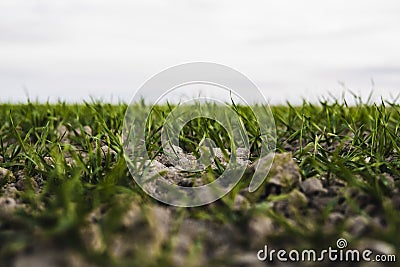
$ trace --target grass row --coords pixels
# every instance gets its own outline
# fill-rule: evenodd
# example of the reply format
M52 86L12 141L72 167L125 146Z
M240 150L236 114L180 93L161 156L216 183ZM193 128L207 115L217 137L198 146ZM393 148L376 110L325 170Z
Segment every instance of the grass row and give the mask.
M123 230L121 220L130 203L136 203L140 206L162 205L149 197L135 184L126 167L121 142L121 132L126 104L114 105L97 102L78 104L42 104L30 102L26 104L0 104L0 166L12 172L14 176L0 180L2 187L11 183L18 184L21 189L14 195L21 207L12 213L0 212L0 255L2 259L11 261L15 255L30 248L37 243L72 249L79 252L89 261L103 265L146 263L154 266L171 262L172 239L164 242L157 257L149 262L145 255L128 255L117 261L107 249L95 250L89 249L82 241L82 229L89 223L87 219L97 208L106 209L108 214L101 222L101 232L106 244L110 244L115 233ZM276 149L278 153L291 152L300 169L302 180L316 176L328 186L338 180L345 182L347 187L356 188L372 197L372 203L382 209L382 218L387 226L381 233L371 232L370 237L385 241L399 248L400 233L397 228L400 223L399 209L392 204L391 200L398 192L400 172L400 132L400 105L383 101L379 104L365 104L360 101L354 106L336 102L321 102L316 105L305 102L300 106L285 105L272 107L277 132ZM191 209L174 209L174 224L178 225L183 218L191 218L223 224L232 224L241 229L254 214L267 214L286 231L274 237L280 242L290 241L320 246L323 238L319 224L320 217L310 218L311 226L303 224L292 224L285 217L271 211L268 196L251 202L248 210L233 210L234 197L243 188L238 188L218 202L207 206ZM211 138L220 146L224 146L229 138L223 129L210 120L195 119L186 125L180 136L182 147L188 151L196 151L198 144L205 136ZM259 128L249 107L234 106L235 111L239 114L248 132L251 148L251 159L256 159L259 154L260 139ZM163 121L174 107L169 105L156 107L148 131L149 150L153 153L160 153L160 131ZM324 237L333 240L341 235L343 230L339 224L336 230ZM361 215L365 213L361 207L355 207ZM329 216L328 208L322 216ZM246 187L242 182L238 187Z

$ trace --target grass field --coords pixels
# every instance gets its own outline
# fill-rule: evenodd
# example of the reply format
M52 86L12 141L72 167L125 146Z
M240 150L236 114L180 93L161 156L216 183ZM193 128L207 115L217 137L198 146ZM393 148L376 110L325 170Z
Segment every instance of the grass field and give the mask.
M370 248L376 254L396 254L400 245L400 122L400 105L384 102L377 104L360 102L354 106L336 102L314 104L304 103L300 106L285 105L272 107L276 125L276 156L269 177L255 193L246 191L252 171L251 166L233 191L220 200L205 206L194 208L182 208L165 205L151 198L138 187L128 171L122 150L121 132L126 104L114 105L97 102L81 104L36 104L0 104L0 266L266 266L256 258L256 253L266 245L271 248L320 250L335 247L338 238L346 238L349 248ZM199 119L190 122L181 133L180 143L183 150L197 156L198 143L207 135L222 149L229 140L228 134L211 120ZM156 159L160 152L160 127L173 106L157 106L147 133L150 153ZM248 107L234 106L247 130L251 145L250 162L258 161L260 140L258 128ZM206 174L197 174L199 179L223 173L223 159L215 158L215 168L209 168ZM192 186L191 177L184 176L187 186Z

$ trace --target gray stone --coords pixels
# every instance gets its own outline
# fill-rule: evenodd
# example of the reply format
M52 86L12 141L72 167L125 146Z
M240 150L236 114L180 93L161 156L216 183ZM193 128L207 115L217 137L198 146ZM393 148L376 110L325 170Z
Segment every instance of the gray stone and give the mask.
M368 225L368 219L360 215L359 215L352 218L350 218L346 221L346 225L348 230L351 234L355 236L359 236L363 234L365 231Z
M298 187L301 181L301 177L298 165L296 163L293 159L291 153L278 153L274 154L268 154L268 155L258 159L250 165L247 171L250 176L253 175L253 179L257 178L262 184L258 189L253 192L245 195L251 202L258 201L260 197L281 192L282 193L288 193L297 187ZM266 178L262 176L267 174Z
M80 136L87 135L91 136L92 135L92 131L91 127L86 125L86 126L81 127L83 128L83 132L82 134L81 128L77 128L73 130L75 131L69 133L71 137L72 136ZM76 135L75 133L76 131Z
M245 197L240 194L236 194L233 205L233 210L237 211L240 210L245 210L249 208L250 206L249 202Z
M273 233L274 233L275 229L272 219L268 217L264 216L256 216L251 218L248 224L249 236L248 238L251 238L252 242L252 244L256 247L263 246L264 243L265 245L267 235Z
M113 150L113 149L106 145L104 145L100 148L102 153L101 153L104 158L108 156L109 154L113 160L114 159L115 159L117 155L117 152Z
M58 250L50 248L41 248L39 249L35 249L33 252L20 254L15 258L13 266L16 267L27 267L25 266L34 267L51 267L58 266L81 267L89 267L94 266L85 261L78 253L70 251L62 250Z
M15 180L15 178L13 174L10 170L0 167L0 180L8 179L7 180L6 182L10 182Z
M150 262L161 253L163 243L169 238L171 219L170 210L166 208L157 206L139 206L132 204L127 211L123 218L124 232L116 233L110 244L107 244L111 255L117 258L124 257L128 255L145 253L148 257L145 258Z
M233 265L231 266L251 267L264 267L266 266L265 263L259 260L258 260L256 252L245 252L247 253L242 253L235 255L233 255Z
M19 205L17 204L15 199L10 197L5 196L1 196L0 199L0 216L4 218L12 217L15 210Z
M305 194L309 195L317 193L325 193L329 192L324 188L321 182L318 178L313 177L305 180L301 183L300 187Z
M396 254L396 248L392 245L383 241L379 240L370 239L366 238L367 239L362 239L357 245L357 249L364 250L369 249L375 252L375 254L381 254L392 255Z

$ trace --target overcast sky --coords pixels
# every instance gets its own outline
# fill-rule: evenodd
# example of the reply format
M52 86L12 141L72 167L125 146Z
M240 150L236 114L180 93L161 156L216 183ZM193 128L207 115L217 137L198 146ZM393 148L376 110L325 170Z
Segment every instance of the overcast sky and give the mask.
M338 95L343 91L343 85L364 96L374 87L375 97L395 95L400 94L400 0L328 1L313 0L305 1L293 1L172 0L113 1L97 0L40 0L0 0L0 101L25 101L27 93L30 98L44 101L62 99L72 101L88 100L92 97L107 100L118 100L129 101L138 87L147 79L165 68L185 62L206 61L221 63L239 70L253 80L272 103L279 103L285 100L298 102L303 98L314 101L328 92Z

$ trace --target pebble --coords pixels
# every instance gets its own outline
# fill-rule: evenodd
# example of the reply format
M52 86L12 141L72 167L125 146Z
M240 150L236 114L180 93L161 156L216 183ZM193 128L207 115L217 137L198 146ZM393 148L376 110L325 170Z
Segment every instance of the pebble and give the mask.
M172 255L173 266L193 266L193 262L196 262L196 266L206 266L209 262L214 260L219 257L232 257L232 246L235 242L234 240L237 236L237 230L234 229L228 224L221 225L210 222L192 219L184 219L180 225L178 234L173 248ZM193 250L190 249L197 244L198 240L207 240L207 245L204 249L197 251L200 253L193 254Z
M212 154L207 147L205 147L202 155L199 160L191 153L185 153L181 147L173 145L170 145L163 148L164 153L157 159L163 164L168 167L174 167L180 170L204 170L209 164L213 169L217 169L217 166L214 161L213 156L218 159L223 167L227 167L229 163L229 159L227 160L224 155L223 151L219 148L213 148ZM251 162L248 160L249 150L242 148L237 148L236 153L236 163L242 166L247 164ZM227 150L228 157L230 154Z
M52 157L47 156L43 158L47 165L54 167L54 159L53 161Z
M64 250L52 248L35 248L33 252L27 253L22 253L17 255L12 266L17 267L27 267L25 266L34 267L51 267L58 266L81 267L93 267L95 266L85 261L83 257L76 252L71 250Z
M344 219L344 215L342 213L336 212L331 212L328 217L328 223L330 223L334 225L335 225L343 221Z
M16 200L10 197L2 196L0 198L0 214L4 216L4 215L8 216L16 209L17 205Z
M270 154L257 160L250 165L247 171L248 174L252 176L257 175L257 179L263 182L261 186L253 192L245 195L251 202L260 201L258 200L267 196L267 195L276 194L287 193L291 192L294 188L298 187L301 181L301 177L298 166L292 157L292 153L278 153L274 154ZM267 173L267 177L261 177Z
M3 187L1 191L3 195L3 196L7 196L10 197L15 198L15 195L16 197L18 191L15 186L15 183L11 183L7 184Z
M364 217L359 215L352 218L349 218L346 223L348 231L354 236L358 236L362 235L365 231L368 225L368 220Z
M276 211L289 217L293 217L297 216L296 214L303 211L308 205L309 200L307 198L303 193L296 189L293 190L293 191L288 194L285 198L275 201L273 206Z
M86 134L91 136L92 134L92 128L89 126L84 126L83 128Z
M357 248L361 250L369 249L373 251L377 254L382 254L391 255L396 254L396 250L394 246L390 244L383 241L371 239L365 238L367 239L363 239L357 244Z
M142 213L140 208L137 204L133 203L132 203L127 210L122 218L122 220L121 222L123 226L127 228L131 228L139 221L141 217L141 213Z
M7 179L7 182L13 181L15 178L13 174L10 170L0 167L0 180L5 179Z
M313 177L305 180L300 184L300 187L305 194L310 195L317 193L326 193L329 191L323 187L322 182L317 178Z
M36 180L32 178L20 178L15 184L16 189L20 190L18 191L23 191L27 188L31 188L30 187L35 191L37 191L39 190L39 186Z
M148 256L149 260L159 256L161 252L163 243L169 238L170 227L172 218L171 217L170 210L164 207L154 206L140 206L133 204L128 210L123 218L123 222L125 230L115 235L111 242L107 246L111 255L115 257L122 257L134 254L144 253Z
M271 176L267 183L278 185L285 189L291 189L299 185L301 178L299 171L298 165L294 161L291 153L284 153L280 154L276 153L268 176Z
M259 260L258 261L257 254L253 252L247 252L245 253L238 254L233 256L233 262L234 266L249 267L264 267L266 266L265 263Z
M256 216L251 218L248 224L248 228L249 234L248 238L249 238L253 241L251 242L255 247L259 246L262 246L266 241L266 239L267 235L275 232L275 228L272 219L268 217L264 216Z
M91 127L86 125L87 126L84 126L82 127L84 131L85 134L90 136L92 135L92 131ZM82 128L76 128L75 131L76 132L78 136L82 136L83 135L81 129ZM74 132L70 134L74 136L75 134Z
M104 251L106 247L105 244L103 236L99 225L91 223L82 228L81 231L82 240L84 244L89 251L93 251L97 253L100 253Z
M62 136L66 137L69 133L69 132L66 126L62 125L61 124L58 128L58 131L57 129L59 137L63 137Z
M326 233L333 231L335 231L335 230L339 224L341 224L345 219L344 215L342 213L338 212L332 212L329 214L324 226L324 231L326 231Z
M394 178L388 174L385 173L383 178L383 182L388 189L392 191L396 189L396 184Z
M75 159L71 157L65 157L65 161L68 166L72 167L77 165Z
M250 206L249 202L245 197L240 194L236 194L235 199L234 197L233 209L234 211L243 210L247 210Z
M117 155L117 152L113 150L113 149L106 145L104 145L100 148L103 153L102 154L103 157L107 157L107 155L110 155L112 159L115 159Z

